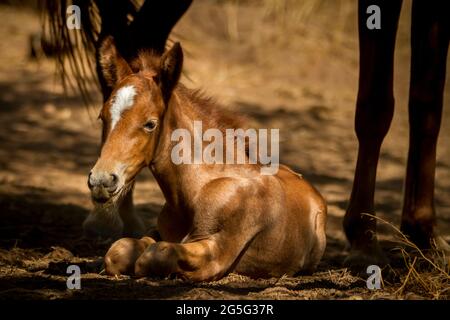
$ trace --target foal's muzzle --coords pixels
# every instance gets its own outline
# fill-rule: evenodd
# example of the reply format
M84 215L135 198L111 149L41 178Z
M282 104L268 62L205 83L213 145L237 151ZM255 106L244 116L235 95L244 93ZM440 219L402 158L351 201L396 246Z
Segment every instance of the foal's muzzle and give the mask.
M119 178L117 174L104 172L90 171L88 178L88 186L91 191L91 194L94 201L101 203L103 203L109 200L113 194L117 191L119 183Z

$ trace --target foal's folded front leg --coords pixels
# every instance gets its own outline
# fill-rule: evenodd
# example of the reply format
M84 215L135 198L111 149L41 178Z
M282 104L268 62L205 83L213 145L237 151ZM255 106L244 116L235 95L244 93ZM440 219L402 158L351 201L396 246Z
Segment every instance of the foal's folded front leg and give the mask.
M207 239L188 243L171 243L163 241L150 245L138 259L135 265L135 275L139 277L150 276L163 276L175 275L186 280L197 281L207 281L219 279L227 273L233 264L240 251L245 247L243 246L236 246L235 242L232 248L226 244L218 245L217 239Z

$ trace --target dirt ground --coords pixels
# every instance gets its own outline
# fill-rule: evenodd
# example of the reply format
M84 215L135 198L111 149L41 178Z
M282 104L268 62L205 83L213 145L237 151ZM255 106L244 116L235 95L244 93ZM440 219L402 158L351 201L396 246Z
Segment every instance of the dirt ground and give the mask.
M100 126L96 119L100 98L95 92L96 106L87 109L77 94L64 94L51 59L33 61L28 58L28 36L40 29L39 18L32 10L0 6L0 128L0 299L337 299L449 299L449 290L433 290L432 285L407 283L408 273L395 249L398 243L391 226L380 224L379 231L384 248L394 262L381 290L368 291L364 277L355 276L342 266L347 250L341 226L351 187L356 156L357 143L353 130L353 118L357 85L358 59L355 8L346 1L335 1L336 8L317 8L317 16L300 11L297 18L279 14L269 6L198 0L174 30L173 39L180 40L186 52L184 83L190 87L201 87L228 108L243 113L256 127L281 128L281 161L299 171L320 190L328 202L327 250L317 272L309 276L256 280L232 274L217 282L193 284L175 280L116 278L102 275L102 257L108 247L81 240L81 223L92 208L85 179L98 154ZM384 143L379 166L376 199L377 214L395 225L399 225L408 134L407 101L409 74L409 2L405 2L401 18L397 44L395 77L396 111L391 130ZM450 242L450 85L447 80L443 121L439 143L435 190L439 232ZM136 210L150 227L165 201L157 185L149 172L143 172L139 178L135 194ZM66 290L66 266L78 264L82 271L81 290ZM432 271L424 269L426 274L433 275ZM448 279L442 285L450 287Z

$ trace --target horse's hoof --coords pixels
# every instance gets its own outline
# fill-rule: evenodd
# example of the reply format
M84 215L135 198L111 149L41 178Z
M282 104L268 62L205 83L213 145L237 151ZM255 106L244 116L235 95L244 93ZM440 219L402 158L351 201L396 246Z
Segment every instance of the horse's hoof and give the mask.
M381 249L378 244L368 247L355 249L351 249L348 255L344 261L344 266L349 268L351 271L359 273L366 273L367 268L372 265L375 265L382 268L389 264L389 260L386 256Z

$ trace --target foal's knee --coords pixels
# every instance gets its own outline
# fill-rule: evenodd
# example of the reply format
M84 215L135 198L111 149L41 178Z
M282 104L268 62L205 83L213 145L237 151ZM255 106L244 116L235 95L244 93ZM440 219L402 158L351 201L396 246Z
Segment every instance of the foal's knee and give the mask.
M135 266L135 262L148 246L155 242L152 238L144 237L141 239L123 238L115 242L110 248L105 256L105 270L108 275L116 275L127 274L129 275L134 273Z
M178 255L175 248L172 244L167 242L162 241L148 247L139 257L136 262L134 268L134 274L138 277L142 277L150 275L157 276L166 276L179 270L177 269L178 262L177 257Z

